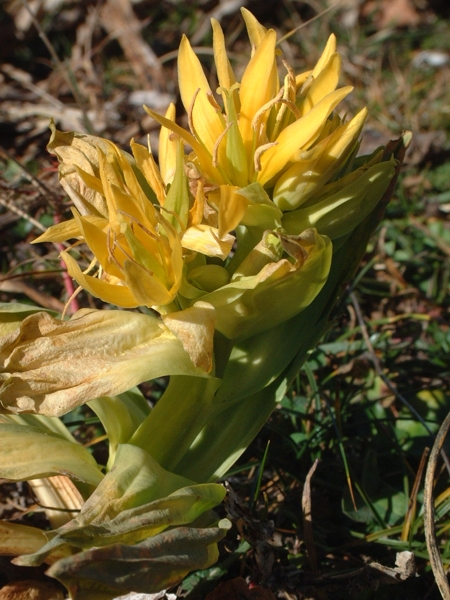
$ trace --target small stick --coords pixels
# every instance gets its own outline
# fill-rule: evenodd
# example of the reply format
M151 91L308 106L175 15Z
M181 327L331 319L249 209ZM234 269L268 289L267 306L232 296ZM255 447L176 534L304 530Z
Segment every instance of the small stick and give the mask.
M32 21L37 31L39 36L43 41L56 65L60 70L68 86L72 93L74 98L82 113L84 118L87 131L91 134L95 131L88 115L81 97L68 72L68 66L63 63L59 58L52 44L40 24L30 7L27 0L22 0L24 6L30 15Z
M424 495L424 525L426 541L431 565L436 582L443 599L450 600L450 587L440 555L435 534L435 512L433 492L433 487L436 464L450 426L450 412L442 424L437 435L430 454L425 478Z
M311 479L318 465L318 459L316 459L309 471L305 480L302 498L303 521L305 542L308 553L308 557L312 572L316 574L318 573L317 557L315 548L312 523Z

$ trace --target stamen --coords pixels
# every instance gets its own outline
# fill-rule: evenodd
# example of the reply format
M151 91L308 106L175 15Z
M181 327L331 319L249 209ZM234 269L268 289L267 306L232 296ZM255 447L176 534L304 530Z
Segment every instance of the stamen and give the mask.
M170 215L176 218L180 226L181 230L184 230L184 226L178 214L174 211L172 211L162 206L160 207L161 211L167 212Z
M213 165L214 167L218 167L218 153L219 145L234 122L229 122L223 132L220 134L215 143L213 149L212 159Z
M114 251L116 247L120 247L117 242L116 235L114 231L108 230L107 238L108 260L108 262L112 263L123 273L123 268L122 266L114 255ZM113 236L113 243L111 246L111 233Z
M94 267L98 262L96 258L94 257L89 266L83 272L84 275L88 274Z
M278 136L280 125L285 116L288 107L297 119L301 116L295 105L296 93L296 79L295 74L291 66L285 61L282 62L287 71L287 74L284 79L283 91L284 89L283 98L281 101L282 105L277 114L275 122L276 124L271 136L273 140Z
M138 219L127 213L123 211L119 210L117 210L117 214L121 214L125 216L130 219L131 223L131 229L134 222L139 227L146 233L155 240L159 239L156 235L146 228ZM132 228L133 234L134 232Z
M256 172L262 171L261 170L261 156L265 151L271 147L278 145L278 142L272 142L263 145L257 148L254 155L254 167Z
M68 299L64 306L63 311L61 316L61 320L64 320L65 318L66 313L71 303L83 289L82 286L78 286L77 288L71 295Z
M214 109L219 111L222 112L222 110L220 106L217 102L214 96L210 90L207 90L206 93L207 98L209 102L213 107Z
M189 128L192 134L197 140L198 142L198 139L195 132L193 120L193 112L196 99L202 88L198 88L194 94L189 108L187 112Z
M284 98L290 100L294 103L296 96L296 77L294 72L291 66L287 62L283 60L283 64L286 69L287 74L284 80L284 88L285 92L284 94Z
M251 122L251 126L255 131L259 130L260 124L264 113L270 109L276 104L280 102L283 97L284 91L282 87L277 95L272 99L261 107L255 114Z
M288 108L289 108L296 118L297 119L301 118L302 115L296 105L291 101L283 98L280 102ZM277 114L277 116L277 122L279 119Z
M149 273L152 275L153 275L153 273L147 269L141 264L136 261L119 243L116 243L116 247L132 262L136 264L138 264L143 268ZM122 271L124 270L122 269L121 269Z

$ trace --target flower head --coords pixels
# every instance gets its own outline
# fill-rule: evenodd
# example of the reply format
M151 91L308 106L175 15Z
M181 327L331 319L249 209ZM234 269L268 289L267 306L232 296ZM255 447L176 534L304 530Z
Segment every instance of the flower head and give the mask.
M199 60L192 49L187 38L183 37L180 47L178 67L181 98L188 115L189 132L175 124L173 109L170 118L163 117L148 109L149 113L167 129L178 135L193 148L192 160L207 183L218 188L207 197L217 207L221 233L233 230L245 215L248 203L232 198L233 210L229 209L230 197L229 187L235 192L256 182L269 191L278 183L273 200L283 210L292 210L298 201L293 199L307 176L310 192L317 185L323 185L334 176L353 151L366 115L365 109L347 124L337 116L329 118L335 108L352 91L351 87L337 88L341 64L334 35L330 36L327 45L314 69L296 76L290 66L284 61L285 77L280 82L277 67L276 34L274 30L266 30L248 10L242 9L252 47L252 55L239 83L226 54L224 36L218 22L213 19L214 55L219 83L217 93L222 99L222 109L209 85ZM318 157L323 158L322 163L317 164Z
M205 255L225 257L230 251L234 238L228 235L219 241L217 230L200 222L195 210L190 210L190 199L184 167L182 148L180 161L172 184L168 190L150 151L141 145L131 141L133 157L118 149L112 142L91 136L71 136L54 130L49 148L60 156L62 148L63 182L73 191L72 183L77 182L76 190L82 190L82 194L76 194L78 207L72 210L74 219L51 227L35 241L62 241L72 238L78 238L86 242L96 259L92 266L97 266L97 273L93 275L81 270L76 260L66 250L62 254L70 275L84 288L104 301L128 308L139 306L157 307L162 313L175 300L180 287L183 269L183 251L202 251ZM97 205L89 201L92 196L85 193L86 188L96 193ZM68 164L72 165L72 172L68 170Z
M215 308L215 328L229 338L248 337L281 323L304 309L318 294L328 278L334 250L376 206L394 176L395 160L385 160L382 153L356 159L358 140L367 112L365 108L348 122L333 112L353 88L338 88L341 61L333 34L313 70L296 75L285 61L283 78L278 76L276 31L265 29L248 10L242 10L253 51L239 81L226 54L224 35L218 22L213 20L213 48L219 86L213 94L202 66L185 36L181 40L178 62L180 95L188 117L188 131L175 123L175 107L171 105L164 116L146 109L161 125L158 169L150 149L131 141L132 156L104 139L54 132L49 147L62 161L61 177L76 206L73 220L53 227L38 240L60 241L75 237L87 244L95 256L96 275L83 271L69 252L62 253L70 274L88 291L106 301L124 307L148 306L165 315L187 310L200 300ZM185 155L185 144L192 149Z

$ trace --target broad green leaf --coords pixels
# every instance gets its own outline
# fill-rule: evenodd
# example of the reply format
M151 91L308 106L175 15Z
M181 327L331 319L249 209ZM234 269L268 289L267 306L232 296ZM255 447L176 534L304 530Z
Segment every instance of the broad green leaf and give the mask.
M11 424L0 424L0 477L11 480L20 481L46 477L60 474L70 476L93 485L97 485L103 480L103 475L91 454L80 444L70 441L50 432L45 433L36 427Z
M24 426L30 426L38 429L43 433L55 434L72 442L76 443L75 439L62 421L62 420L57 417L50 417L42 415L37 415L23 413L19 415L12 415L0 414L0 423L7 424L9 423Z
M216 329L230 339L242 339L266 330L285 321L304 310L314 299L323 287L329 274L332 255L332 244L328 238L319 235L315 229L308 229L294 239L283 237L283 242L286 246L292 242L292 247L296 246L298 254L292 263L286 258L265 264L257 274L239 277L217 290L203 296L202 301L210 303L216 310ZM253 251L259 253L259 245Z
M177 584L192 570L204 569L216 562L218 555L217 542L224 537L229 526L229 522L224 520L219 522L219 527L198 528L179 527L155 536L132 546L120 544L89 550L59 561L50 567L47 574L63 583L70 592L72 600L111 600L120 594L124 594L130 591L148 593L154 593Z
M138 447L127 444L119 446L113 467L83 506L79 515L67 524L54 531L49 533L50 541L37 552L17 559L17 564L28 566L38 565L56 548L70 546L82 549L119 543L134 543L160 532L170 526L185 525L189 524L221 502L225 494L224 486L216 484L208 484L194 485L188 480L161 468L152 457Z
M118 445L127 443L136 430L150 413L150 406L137 387L117 396L111 397L106 396L95 399L88 403L89 407L96 413L105 429L109 443L109 457L108 464L112 465Z

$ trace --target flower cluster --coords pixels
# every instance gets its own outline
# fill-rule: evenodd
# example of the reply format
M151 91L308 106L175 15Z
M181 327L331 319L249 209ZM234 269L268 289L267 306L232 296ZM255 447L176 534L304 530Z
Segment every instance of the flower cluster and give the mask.
M146 109L161 125L158 168L149 149L131 141L132 157L109 142L78 134L69 138L55 129L49 147L62 161L61 177L79 210L73 210L74 220L52 227L36 241L61 241L73 238L86 242L95 256L96 275L83 272L69 252L62 253L70 274L83 287L102 300L126 308L146 305L163 315L185 310L200 300L215 308L215 329L232 339L251 336L295 316L315 299L328 277L334 248L376 207L395 171L395 160L382 160L382 151L363 160L355 158L366 109L347 122L333 112L353 88L337 88L341 63L333 34L313 70L298 75L284 62L285 76L280 82L277 63L276 32L264 28L249 11L242 9L253 51L239 83L227 56L223 33L218 22L213 20L214 54L219 83L216 95L211 90L202 67L185 36L181 42L178 67L181 98L188 114L189 132L175 123L175 109L172 104L164 117ZM193 150L185 155L184 144Z

